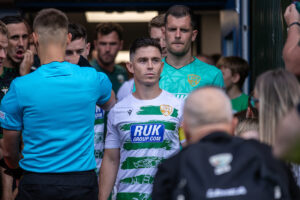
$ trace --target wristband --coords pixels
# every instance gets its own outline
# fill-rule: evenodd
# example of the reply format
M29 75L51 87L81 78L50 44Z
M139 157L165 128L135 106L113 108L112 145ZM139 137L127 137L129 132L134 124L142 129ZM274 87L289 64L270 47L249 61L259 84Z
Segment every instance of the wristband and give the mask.
M289 30L291 26L298 25L300 28L300 23L298 22L295 22L291 23L289 26L288 24L287 31Z

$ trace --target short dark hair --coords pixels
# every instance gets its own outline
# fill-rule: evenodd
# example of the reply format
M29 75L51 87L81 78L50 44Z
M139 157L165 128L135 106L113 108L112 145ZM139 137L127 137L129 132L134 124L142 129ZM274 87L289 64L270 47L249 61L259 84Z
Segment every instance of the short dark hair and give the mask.
M6 36L7 38L8 31L5 24L0 20L0 32L1 34Z
M123 38L123 30L122 26L116 23L101 23L96 26L96 33L95 37L97 40L98 34L105 35L107 35L113 32L114 31L116 32L119 38L119 40L122 40Z
M162 50L160 44L155 40L151 38L147 37L142 37L144 38L139 38L135 40L132 44L130 48L130 59L132 60L137 50L138 49L142 47L146 47L151 46L155 47L159 50L160 54L162 54Z
M182 5L175 5L171 7L167 10L164 20L166 26L167 24L167 19L169 15L171 15L177 18L185 17L186 16L190 16L191 21L191 25L193 29L197 29L196 28L195 18L192 11L189 7Z
M87 41L87 33L86 29L83 25L76 23L69 23L68 28L68 34L69 32L72 36L71 42L72 41L83 38L85 41L86 43Z
M249 66L247 62L247 61L240 57L234 56L227 56L229 57L224 57L220 58L216 65L219 68L224 67L230 69L232 74L239 74L240 78L240 79L237 84L239 88L243 88L242 87L247 76L248 76Z
M31 33L31 28L24 18L18 15L15 15L11 16L6 16L0 19L5 25L14 24L24 23L27 29L28 33Z
M23 23L25 20L20 16L6 16L1 19L1 20L4 24L8 25L9 24L14 24Z

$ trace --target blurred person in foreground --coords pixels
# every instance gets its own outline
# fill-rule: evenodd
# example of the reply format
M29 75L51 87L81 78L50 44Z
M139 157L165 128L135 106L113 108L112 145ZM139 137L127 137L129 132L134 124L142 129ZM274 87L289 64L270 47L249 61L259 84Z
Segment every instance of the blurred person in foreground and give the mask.
M260 75L257 79L255 84L254 93L255 105L258 110L259 116L259 140L274 147L276 145L275 141L277 140L277 131L278 125L283 119L285 115L300 102L300 86L297 79L294 74L285 70L281 69L274 69L266 72ZM293 172L299 186L300 186L300 166L295 164L291 163Z
M11 168L21 167L25 172L19 186L18 200L29 199L82 199L97 199L98 192L97 177L94 170L96 166L94 155L94 129L93 131L95 106L97 102L105 109L112 107L115 101L110 82L106 75L102 73L97 73L93 68L82 68L78 66L64 61L66 47L72 37L68 32L68 20L65 14L55 9L44 9L39 12L33 21L33 38L42 66L35 71L25 76L15 79L12 83L9 91L2 100L0 110L0 120L4 135L3 142L4 146L3 153L6 164ZM19 152L21 137L24 143L24 147L21 158ZM32 90L33 85L39 86Z
M183 119L183 127L186 134L187 141L189 145L176 155L164 161L159 166L154 181L152 197L153 200L186 199L194 200L198 199L239 200L251 200L256 199L260 200L273 199L300 199L299 190L288 169L283 163L273 158L272 152L270 147L255 140L244 140L238 137L232 137L236 123L236 119L232 117L231 103L225 92L218 88L208 87L203 87L192 92L185 101Z
M274 154L278 157L283 159L289 162L294 162L292 163L300 164L300 104L299 104L294 108L286 114L286 115L279 123L277 131L277 137L275 141L274 150Z

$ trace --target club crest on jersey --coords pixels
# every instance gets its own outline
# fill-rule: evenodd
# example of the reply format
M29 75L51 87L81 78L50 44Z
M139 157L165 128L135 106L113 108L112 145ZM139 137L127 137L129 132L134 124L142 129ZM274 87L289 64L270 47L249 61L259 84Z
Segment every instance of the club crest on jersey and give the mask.
M131 125L130 130L131 138L131 142L133 143L137 143L156 142L163 142L164 136L165 127L164 124L133 124L135 125Z
M194 87L198 85L201 79L202 78L198 75L194 74L189 74L188 77L188 81L191 86Z
M217 154L210 157L209 159L209 163L215 168L214 171L215 175L221 175L230 171L231 171L231 167L230 164L233 158L232 154L228 153L220 153L222 154Z
M168 116L172 114L173 112L173 107L168 105L161 105L160 108L161 113L165 116Z

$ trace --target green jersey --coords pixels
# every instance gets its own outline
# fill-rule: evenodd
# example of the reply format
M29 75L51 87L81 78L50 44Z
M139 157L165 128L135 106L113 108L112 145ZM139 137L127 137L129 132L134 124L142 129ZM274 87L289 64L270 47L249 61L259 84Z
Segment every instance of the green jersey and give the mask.
M185 98L190 92L199 87L206 86L215 86L223 88L224 86L224 82L222 73L219 69L214 66L205 63L194 57L194 61L185 66L181 67L182 68L177 69L173 67L166 62L165 57L162 61L164 62L164 66L159 84L160 88L169 92L173 94L178 98Z
M150 199L154 177L157 169L157 165L170 156L179 151L180 145L178 131L182 118L182 100L176 98L171 94L163 90L160 95L154 99L148 100L141 100L137 99L131 94L126 97L115 105L108 114L107 135L105 141L105 149L120 148L120 164L116 181L117 191L117 200L130 200L135 199L139 200Z
M242 93L239 97L232 99L231 98L232 108L234 113L242 111L247 109L248 105L248 96L246 94Z
M95 68L98 72L102 72L106 74L110 80L112 84L112 88L115 93L116 94L123 83L128 80L128 74L125 68L119 65L114 65L114 70L111 72L106 71L101 68L98 63L97 60L92 60L90 64L91 64L93 68Z

